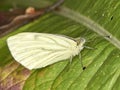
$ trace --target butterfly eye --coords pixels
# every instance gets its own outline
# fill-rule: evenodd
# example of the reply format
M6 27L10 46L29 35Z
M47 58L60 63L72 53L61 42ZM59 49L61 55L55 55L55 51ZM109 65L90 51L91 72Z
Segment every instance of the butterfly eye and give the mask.
M80 43L85 43L86 40L84 38L80 38Z
M84 44L86 40L84 38L78 37L80 38L76 38L75 40L77 43L77 45L83 44L82 45Z

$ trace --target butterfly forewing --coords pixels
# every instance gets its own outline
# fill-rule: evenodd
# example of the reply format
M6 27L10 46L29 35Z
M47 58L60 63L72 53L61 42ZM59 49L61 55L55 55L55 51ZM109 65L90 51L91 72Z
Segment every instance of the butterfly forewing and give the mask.
M59 61L67 59L71 57L73 51L76 47L77 43L73 40L69 38L62 36L52 34L40 33L21 33L14 36L9 37L7 40L8 46L11 52L13 57L14 57L16 61L20 63L24 66L29 69L41 68Z

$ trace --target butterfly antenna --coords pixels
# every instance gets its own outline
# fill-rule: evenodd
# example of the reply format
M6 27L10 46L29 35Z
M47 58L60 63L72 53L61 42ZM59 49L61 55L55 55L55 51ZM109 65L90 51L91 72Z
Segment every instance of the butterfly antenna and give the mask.
M92 50L97 48L90 47L88 46L84 46L84 48L91 49Z

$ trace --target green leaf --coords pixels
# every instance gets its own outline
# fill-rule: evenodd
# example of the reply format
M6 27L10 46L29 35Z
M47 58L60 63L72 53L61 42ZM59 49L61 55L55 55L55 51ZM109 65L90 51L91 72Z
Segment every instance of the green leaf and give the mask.
M39 19L34 21L31 23L21 27L17 29L13 32L0 39L0 90L120 90L120 50L119 52L120 46L120 30L119 32L120 26L119 28L120 23L119 19L120 15L120 1L118 0L65 0L64 4L57 10L40 17ZM59 34L66 35L72 37L79 37L81 36L87 39L86 46L92 47L95 49L91 50L85 49L81 52L82 56L83 65L87 67L86 68L83 72L78 56L74 57L72 62L70 66L69 63L69 59L64 61L58 62L54 64L47 66L47 67L34 70L29 70L24 67L14 60L14 59L11 55L6 43L6 39L10 36L14 35L21 32L35 32L46 33ZM41 1L40 0L36 1L33 1L37 4L33 6L39 7L38 6L40 2L44 3L45 6L54 2L47 0L49 1L45 0ZM19 5L24 6L26 6L26 4L19 3ZM29 1L25 1L30 5L31 5ZM10 2L6 4L10 4ZM14 3L18 4L17 2Z

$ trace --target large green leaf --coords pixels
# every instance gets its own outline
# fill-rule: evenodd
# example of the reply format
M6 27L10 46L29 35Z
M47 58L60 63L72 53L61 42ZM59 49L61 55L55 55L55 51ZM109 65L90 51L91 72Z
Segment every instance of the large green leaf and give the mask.
M120 51L119 53L120 45L120 33L119 29L120 21L119 16L120 18L120 1L118 0L65 0L65 3L61 6L59 10L49 13L41 17L37 20L31 23L26 25L19 28L15 31L4 37L0 39L0 90L120 90ZM6 39L10 36L21 32L29 32L38 32L43 33L41 32L49 33L62 34L67 35L71 37L77 37L81 36L87 39L90 42L86 42L86 45L94 48L96 49L91 50L85 49L80 53L82 53L82 57L83 63L87 68L83 72L78 56L74 57L73 61L69 67L69 58L68 60L59 62L41 69L33 70L30 71L26 69L13 59L13 58L10 53L6 43ZM38 7L41 2L45 4L43 5L45 6L52 3L54 3L49 0L37 0L39 1L34 1L34 6ZM14 3L21 5L22 6L26 6L26 4L19 2L26 1L24 0L18 0ZM31 5L30 0L26 0L27 5ZM7 5L10 5L10 2L8 2ZM3 3L6 4L7 0Z

